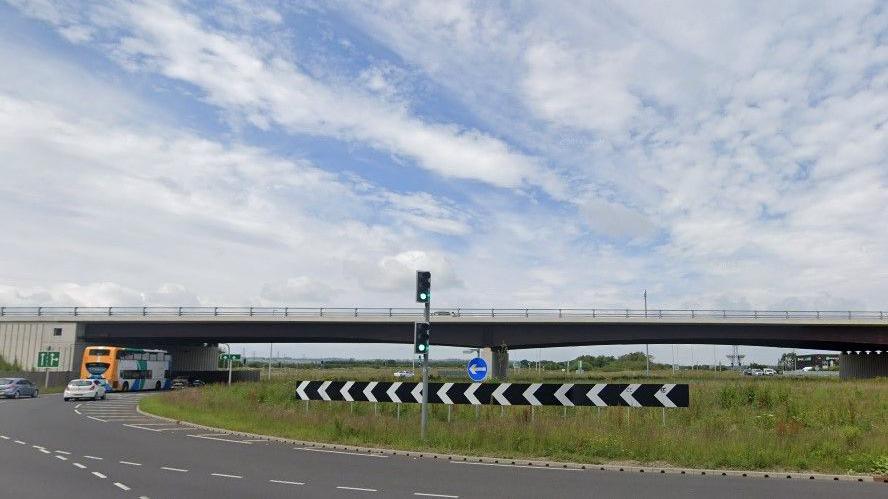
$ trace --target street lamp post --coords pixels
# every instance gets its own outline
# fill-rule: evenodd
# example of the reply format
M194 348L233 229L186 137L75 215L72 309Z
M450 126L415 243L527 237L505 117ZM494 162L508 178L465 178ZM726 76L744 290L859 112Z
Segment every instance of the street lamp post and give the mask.
M228 379L227 383L229 387L230 386L232 381L232 361L230 356L231 352L230 344L226 343L221 343L219 344L225 344L228 355Z
M646 344L646 373L649 377L650 373L649 352L649 344ZM645 288L643 295L644 301L644 313L646 319L647 317L647 293Z

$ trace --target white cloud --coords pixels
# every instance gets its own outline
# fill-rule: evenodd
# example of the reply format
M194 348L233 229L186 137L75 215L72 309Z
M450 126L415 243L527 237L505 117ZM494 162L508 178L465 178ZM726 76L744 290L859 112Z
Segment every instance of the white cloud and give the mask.
M459 278L451 261L445 256L439 253L416 250L412 250L384 257L374 264L367 264L359 262L346 262L346 268L347 272L356 276L363 287L367 289L377 291L409 293L415 284L417 270L426 270L431 272L433 277L432 283L435 290L445 290L463 287L463 281Z

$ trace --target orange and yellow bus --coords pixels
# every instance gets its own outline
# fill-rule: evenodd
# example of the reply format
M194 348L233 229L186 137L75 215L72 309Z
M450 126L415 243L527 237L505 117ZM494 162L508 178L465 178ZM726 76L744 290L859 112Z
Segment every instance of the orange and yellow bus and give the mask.
M129 391L170 389L171 384L170 373L171 357L166 351L124 347L106 346L88 346L84 351L81 370L81 378L105 379L115 391Z

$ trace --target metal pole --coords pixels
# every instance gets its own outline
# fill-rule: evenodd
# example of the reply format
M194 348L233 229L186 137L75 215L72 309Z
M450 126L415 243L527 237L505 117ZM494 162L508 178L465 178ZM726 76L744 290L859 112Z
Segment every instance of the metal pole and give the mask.
M422 381L422 396L421 419L421 440L425 442L427 435L428 405L428 350L423 355L423 361L422 370L423 374ZM425 322L430 322L430 302L425 302Z
M272 367L273 347L273 343L270 343L269 346L268 370L268 376L270 382L272 378Z
M649 351L649 344L646 344L646 373L649 377L650 374ZM644 314L646 319L648 313L647 302L647 294L645 289L643 294L644 300Z
M49 369L47 366L45 373L45 388L48 388L49 380Z
M672 348L672 367L673 375L674 375L676 371L675 359L676 349L675 351L675 346L673 343Z

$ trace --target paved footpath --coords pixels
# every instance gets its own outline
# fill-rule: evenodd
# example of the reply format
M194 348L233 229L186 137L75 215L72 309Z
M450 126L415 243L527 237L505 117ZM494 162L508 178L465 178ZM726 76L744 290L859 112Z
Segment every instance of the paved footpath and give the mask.
M0 496L24 499L54 497L97 499L106 497L159 498L345 497L349 498L398 497L479 498L564 497L730 497L888 498L888 484L777 478L749 478L530 467L488 463L469 463L416 457L383 455L296 446L201 430L138 414L135 409L141 394L109 394L107 401L63 402L60 395L0 402Z

